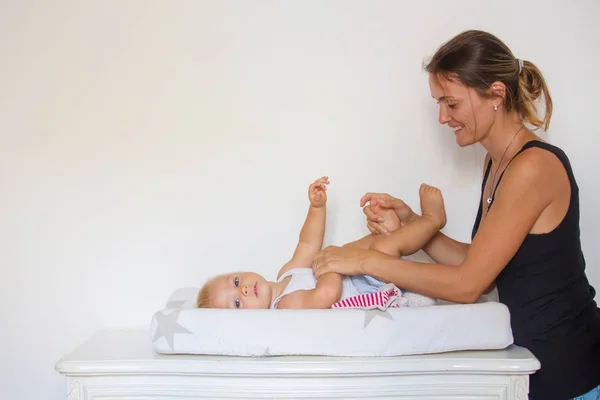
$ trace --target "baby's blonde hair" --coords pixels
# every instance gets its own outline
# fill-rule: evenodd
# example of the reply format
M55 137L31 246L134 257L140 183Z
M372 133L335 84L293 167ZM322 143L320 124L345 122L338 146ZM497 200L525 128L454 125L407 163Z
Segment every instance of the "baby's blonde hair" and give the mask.
M210 292L211 285L211 281L207 281L201 288L198 293L196 301L196 306L199 308L211 308L211 290Z

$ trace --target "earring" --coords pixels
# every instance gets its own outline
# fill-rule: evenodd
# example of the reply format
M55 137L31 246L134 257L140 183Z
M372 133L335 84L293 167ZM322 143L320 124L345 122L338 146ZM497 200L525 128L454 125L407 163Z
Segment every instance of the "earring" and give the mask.
M498 107L497 105L494 105L494 111L497 111Z

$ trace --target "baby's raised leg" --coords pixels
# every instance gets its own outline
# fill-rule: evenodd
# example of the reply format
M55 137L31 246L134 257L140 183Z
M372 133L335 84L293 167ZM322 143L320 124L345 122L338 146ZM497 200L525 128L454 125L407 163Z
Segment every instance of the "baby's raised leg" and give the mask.
M445 225L447 220L446 217L444 202L441 192L438 188L428 185L422 184L420 188L420 198L422 217L427 219L434 224L437 230L442 229Z
M444 227L446 223L446 217L443 199L440 190L430 185L422 184L419 191L420 197L422 216L418 218L413 222L392 232L388 235L379 235L373 240L370 249L378 251L395 256L400 256L413 254L424 247L440 229Z

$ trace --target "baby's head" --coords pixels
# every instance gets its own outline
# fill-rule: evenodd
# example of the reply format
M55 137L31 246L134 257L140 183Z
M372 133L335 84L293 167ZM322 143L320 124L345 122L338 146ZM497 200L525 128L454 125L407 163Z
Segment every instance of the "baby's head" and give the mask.
M212 278L205 283L198 293L196 305L200 308L265 309L269 309L272 299L272 290L270 284L261 275L251 272L237 272L217 276Z

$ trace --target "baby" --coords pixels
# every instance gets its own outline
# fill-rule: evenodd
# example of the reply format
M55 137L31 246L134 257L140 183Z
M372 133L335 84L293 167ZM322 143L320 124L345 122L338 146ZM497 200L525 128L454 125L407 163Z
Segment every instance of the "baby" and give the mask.
M334 303L356 295L377 292L386 283L369 276L342 276L336 273L327 273L316 279L311 268L314 255L321 250L324 238L326 220L327 184L330 184L328 177L323 177L310 184L308 192L310 205L307 216L299 236L299 240L292 257L280 270L276 281L268 281L259 274L251 272L237 272L216 276L207 281L199 291L197 298L197 308L277 309L317 309L330 308ZM368 249L399 257L412 254L419 250L441 229L445 226L446 218L443 199L440 191L432 186L422 185L419 191L422 215L419 219L386 235L369 235L343 246L361 249Z

